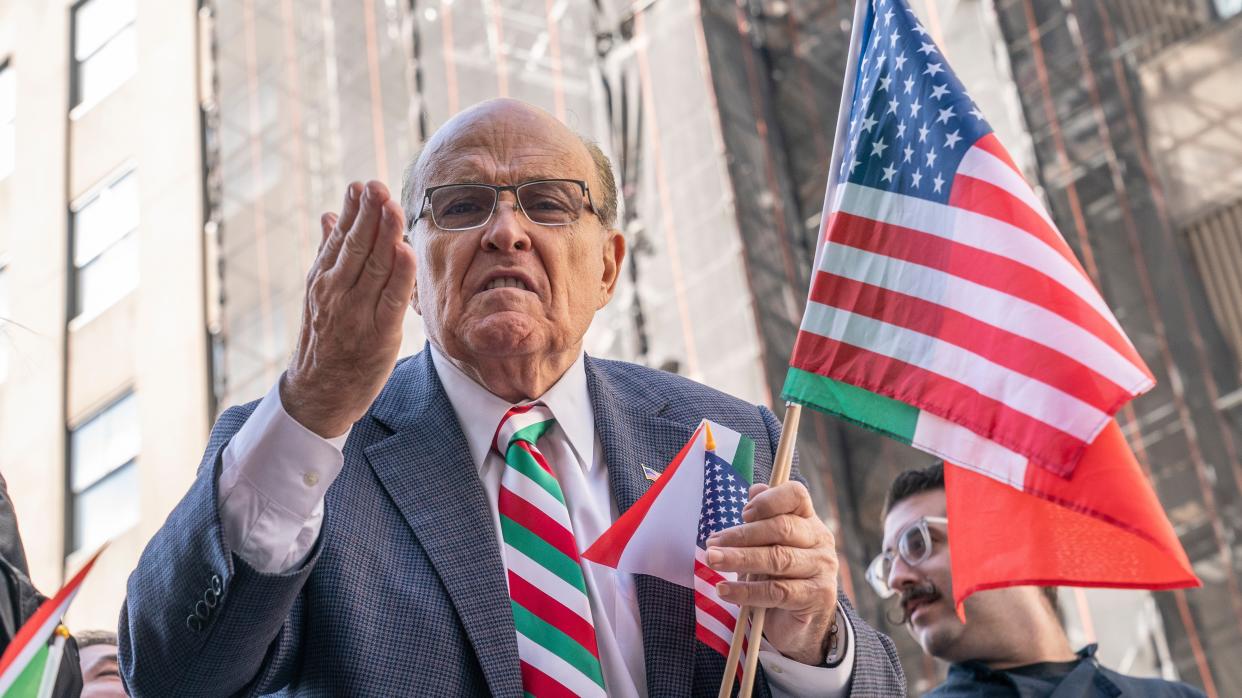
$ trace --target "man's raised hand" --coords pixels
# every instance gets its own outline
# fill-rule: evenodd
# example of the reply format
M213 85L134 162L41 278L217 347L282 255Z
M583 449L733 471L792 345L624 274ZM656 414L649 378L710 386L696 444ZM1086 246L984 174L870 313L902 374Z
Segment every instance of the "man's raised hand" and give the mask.
M340 436L365 414L385 383L395 363L402 338L402 322L415 284L415 258L411 247L403 241L403 211L382 183L370 180L365 186L357 182L349 184L340 214L326 213L321 218L323 236L318 255L309 271L298 343L279 387L284 409L299 423L325 439Z

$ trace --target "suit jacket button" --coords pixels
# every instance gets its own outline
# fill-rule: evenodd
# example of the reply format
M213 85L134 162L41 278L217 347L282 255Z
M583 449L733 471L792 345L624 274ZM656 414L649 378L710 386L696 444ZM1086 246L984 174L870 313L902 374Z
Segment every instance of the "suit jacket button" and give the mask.
M201 631L203 627L202 621L195 615L189 615L186 619L186 625L191 631L196 633Z
M205 601L201 600L196 603L194 610L194 615L201 620L206 620L209 616L210 610Z
M210 588L205 591L203 600L208 608L209 609L214 609L217 605L218 601L218 597L216 593L213 589Z
M214 592L216 596L222 596L223 589L221 577L217 574L213 574L210 579L210 587Z

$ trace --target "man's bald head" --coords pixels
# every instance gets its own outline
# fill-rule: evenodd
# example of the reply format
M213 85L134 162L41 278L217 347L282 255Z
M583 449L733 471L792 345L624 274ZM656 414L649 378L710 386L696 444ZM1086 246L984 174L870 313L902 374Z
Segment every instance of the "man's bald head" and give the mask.
M617 192L610 161L595 143L574 132L546 111L515 99L493 99L478 104L457 114L439 128L426 143L420 153L408 163L403 174L401 201L406 217L406 229L410 228L419 211L424 191L430 178L445 178L444 184L451 181L455 169L453 160L462 147L484 142L492 143L519 140L525 136L540 141L549 148L561 147L568 167L578 158L589 164L594 176L588 183L597 214L606 228L614 227L617 211ZM561 175L546 173L550 179Z

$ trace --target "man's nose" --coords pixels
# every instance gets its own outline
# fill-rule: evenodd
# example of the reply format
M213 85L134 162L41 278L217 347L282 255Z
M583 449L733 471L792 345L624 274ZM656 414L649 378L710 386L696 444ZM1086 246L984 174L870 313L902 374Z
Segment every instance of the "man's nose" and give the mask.
M497 202L491 219L486 226L481 242L485 249L494 251L529 250L532 244L526 227L529 223L516 200L510 193L505 192Z
M904 559L900 556L896 556L892 564L887 581L889 588L899 592L905 588L911 586L918 584L922 576L917 569L906 563Z

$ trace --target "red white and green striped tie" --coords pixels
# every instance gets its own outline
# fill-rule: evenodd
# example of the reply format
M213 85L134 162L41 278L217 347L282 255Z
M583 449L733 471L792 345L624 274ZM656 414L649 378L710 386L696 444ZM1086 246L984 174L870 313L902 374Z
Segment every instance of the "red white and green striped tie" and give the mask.
M511 603L516 628L524 691L527 696L606 696L587 589L564 495L555 474L535 444L555 423L552 413L542 403L512 407L498 425L492 446L504 456L506 464L499 493L499 509Z

